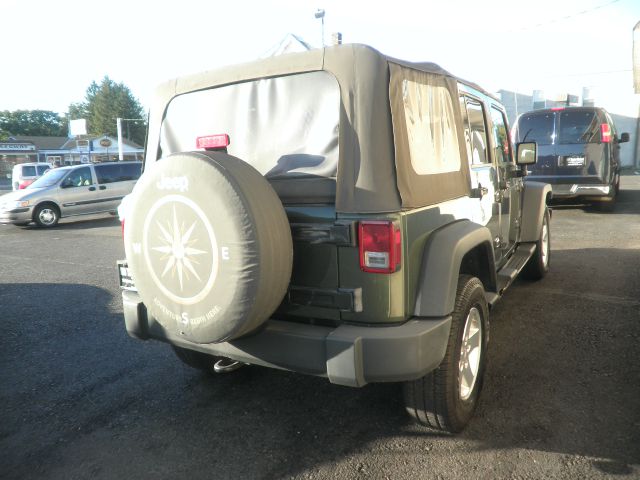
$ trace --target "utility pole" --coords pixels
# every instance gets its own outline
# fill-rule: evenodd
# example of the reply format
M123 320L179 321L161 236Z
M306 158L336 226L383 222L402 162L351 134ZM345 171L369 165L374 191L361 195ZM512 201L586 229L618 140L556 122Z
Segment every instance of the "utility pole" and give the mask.
M119 161L123 161L124 157L123 152L122 129L122 121L140 121L144 122L144 119L130 119L117 117L116 122L117 120L117 131L118 143Z
M324 24L325 10L323 9L318 9L315 13L315 18L317 19L321 19L321 25L322 41L321 45L323 49L325 45L324 36Z
M119 161L123 161L123 154L122 133L122 119L118 117L117 120L117 125L118 147L118 159Z

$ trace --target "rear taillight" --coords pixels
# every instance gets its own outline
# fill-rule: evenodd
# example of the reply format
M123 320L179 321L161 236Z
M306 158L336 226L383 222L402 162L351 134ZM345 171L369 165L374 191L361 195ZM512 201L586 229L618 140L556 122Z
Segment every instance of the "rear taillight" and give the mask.
M24 189L28 186L33 183L34 180L25 180L20 184L18 188L20 189Z
M362 271L376 273L391 273L395 272L400 268L401 260L401 232L392 221L363 221L359 223L359 245L360 267Z
M121 227L122 237L124 241L124 232L125 224L125 220L123 217L121 220Z
M611 129L609 124L605 123L604 123L602 124L601 125L601 142L604 143L610 143L612 139Z

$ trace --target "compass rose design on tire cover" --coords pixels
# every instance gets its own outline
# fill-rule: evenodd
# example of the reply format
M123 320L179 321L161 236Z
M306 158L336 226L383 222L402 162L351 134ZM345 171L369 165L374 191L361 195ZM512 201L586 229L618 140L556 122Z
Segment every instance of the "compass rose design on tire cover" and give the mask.
M207 295L214 284L218 269L218 251L216 239L212 226L201 209L192 200L180 195L170 195L161 198L152 206L145 220L143 237L144 253L148 269L154 281L164 295L174 302L184 305L196 304Z

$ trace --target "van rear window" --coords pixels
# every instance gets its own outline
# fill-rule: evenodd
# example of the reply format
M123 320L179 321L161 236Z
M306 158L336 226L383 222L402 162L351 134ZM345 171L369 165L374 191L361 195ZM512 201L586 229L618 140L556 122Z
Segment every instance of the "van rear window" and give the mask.
M594 111L561 111L559 116L558 123L559 130L558 143L563 144L572 144L595 143L599 141L599 123Z
M32 177L36 176L36 170L35 166L23 166L22 169L22 176L25 177Z
M596 112L592 110L566 110L555 112L533 112L522 115L518 120L515 131L515 142L535 141L540 145L597 143L599 139L599 121Z
M539 145L549 145L554 143L555 132L554 131L554 119L555 115L552 111L545 113L532 113L524 114L519 118L516 129L515 143L526 142L535 142Z

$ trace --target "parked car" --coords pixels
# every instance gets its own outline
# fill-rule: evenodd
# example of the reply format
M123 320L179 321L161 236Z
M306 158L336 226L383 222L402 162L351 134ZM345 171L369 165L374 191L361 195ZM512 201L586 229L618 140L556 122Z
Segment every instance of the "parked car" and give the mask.
M26 188L28 186L50 169L52 167L47 163L42 162L36 163L23 163L15 165L12 170L12 186L14 191Z
M142 162L116 162L88 165L81 165L51 169L25 189L0 196L0 223L12 223L18 225L25 225L33 221L42 227L53 227L62 217L109 212L115 214L118 206L123 197L130 193L141 173Z
M595 202L606 210L612 210L619 190L620 176L620 144L629 141L629 133L623 133L619 136L612 118L603 108L591 107L567 107L532 111L519 116L514 127L514 142L531 141L538 144L538 162L529 169L528 181L542 181L551 184L554 199L559 200L575 199L579 201Z
M144 173L121 210L126 259L119 262L126 330L133 338L166 341L186 365L214 372L229 372L247 363L325 377L334 384L358 387L374 382L403 382L406 409L419 423L435 429L459 432L470 419L478 401L486 365L490 309L520 272L532 280L544 277L550 265L549 185L533 182L523 185L523 164L536 162L535 143L519 145L515 157L503 106L494 96L430 63L410 63L391 58L363 45L343 45L296 54L286 55L175 80L159 88L151 117Z

